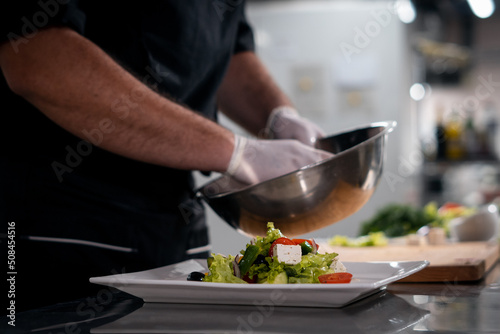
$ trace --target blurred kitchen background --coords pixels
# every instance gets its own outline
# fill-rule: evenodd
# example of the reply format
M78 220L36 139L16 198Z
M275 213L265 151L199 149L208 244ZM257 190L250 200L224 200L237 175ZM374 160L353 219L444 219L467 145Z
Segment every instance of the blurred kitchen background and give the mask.
M255 31L257 52L284 91L289 95L301 114L316 122L329 134L377 121L396 120L399 126L389 136L384 174L374 195L360 211L342 221L306 235L317 238L328 238L337 234L353 237L358 235L360 225L387 203L407 203L422 206L431 201L441 204L448 201L477 206L493 201L500 196L500 10L494 0L399 0L395 1L299 0L256 0L247 2L247 16ZM213 252L236 254L249 241L248 237L237 233L207 207L208 220ZM239 133L245 133L221 115L221 123ZM207 177L196 175L200 185L208 181Z

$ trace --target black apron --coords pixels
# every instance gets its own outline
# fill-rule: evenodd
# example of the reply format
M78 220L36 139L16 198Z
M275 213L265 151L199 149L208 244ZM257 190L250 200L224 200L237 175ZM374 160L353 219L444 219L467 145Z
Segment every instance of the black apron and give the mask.
M151 165L125 158L100 149L91 143L101 134L95 129L86 129L79 139L53 123L31 105L10 91L4 78L0 75L0 96L3 106L12 105L11 110L3 110L0 128L0 222L16 222L17 311L97 294L105 288L88 283L89 277L149 269L196 257L206 257L210 250L202 203L193 194L194 183L191 172ZM215 92L222 79L231 56L235 53L253 49L252 33L244 17L244 1L180 0L147 0L139 2L113 1L71 1L65 7L54 0L52 7L42 6L36 1L18 1L0 15L1 38L14 47L23 47L19 40L30 40L29 29L39 29L53 25L69 26L98 45L135 76L154 89L212 119L216 118ZM117 118L126 106L126 101L117 101ZM41 25L44 12L49 20Z

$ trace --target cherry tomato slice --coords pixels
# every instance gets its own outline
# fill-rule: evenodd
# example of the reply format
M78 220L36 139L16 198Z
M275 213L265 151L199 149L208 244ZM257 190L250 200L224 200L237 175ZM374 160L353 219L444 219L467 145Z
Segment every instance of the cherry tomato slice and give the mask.
M341 273L334 273L322 275L319 276L318 279L320 283L350 283L353 276L352 274L343 272Z
M292 239L293 242L297 244L301 244L303 242L308 241L306 242L311 242L311 240L307 239Z
M462 205L458 203L454 202L447 202L441 206L441 208L446 209L461 207Z
M463 208L463 206L455 202L447 202L441 206L438 210L438 212L443 213L450 210L454 210Z
M285 237L280 237L273 242L269 251L269 256L272 257L273 257L273 251L274 247L278 244L289 245L295 245L297 244L290 239Z

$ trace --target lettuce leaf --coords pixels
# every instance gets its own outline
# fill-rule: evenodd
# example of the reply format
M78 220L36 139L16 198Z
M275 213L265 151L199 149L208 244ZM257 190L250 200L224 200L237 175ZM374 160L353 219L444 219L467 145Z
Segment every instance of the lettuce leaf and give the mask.
M298 264L292 267L297 273L297 275L289 277L289 283L319 283L318 277L323 274L334 273L334 270L330 266L333 261L338 255L337 253L315 254L310 253L302 256L302 261Z
M275 257L273 261L270 257L265 258L269 265L267 266L262 264L257 266L252 266L249 273L249 276L257 275L257 283L273 283L277 276L284 272L288 275L288 283L292 284L297 283L319 283L318 276L335 272L330 266L333 261L338 255L337 253L317 254L312 254L310 253L302 256L301 262L295 265L288 265L282 262L278 262Z
M252 243L260 248L260 252L259 254L266 256L268 255L271 246L274 241L279 238L284 236L280 230L274 227L274 223L268 221L267 226L267 231L266 236L263 237L259 236L255 237L252 241ZM244 250L240 253L244 254ZM249 244L247 244L246 247L247 248Z
M258 266L263 270L259 270L257 276L257 282L260 283L267 283L272 284L277 276L281 273L286 271L285 269L287 265L284 264L284 263L272 260L272 258L268 257L266 259L269 265L264 268L261 267L263 266Z
M230 255L226 257L222 255L218 254L211 254L215 258L209 268L210 273L202 280L206 282L229 283L241 283L248 284L247 282L233 275L232 262L235 257Z
M340 235L336 235L329 239L328 240L328 244L333 246L356 247L384 246L388 245L388 238L386 237L384 232L370 232L369 234L364 236L360 236L356 238L350 238L346 236Z

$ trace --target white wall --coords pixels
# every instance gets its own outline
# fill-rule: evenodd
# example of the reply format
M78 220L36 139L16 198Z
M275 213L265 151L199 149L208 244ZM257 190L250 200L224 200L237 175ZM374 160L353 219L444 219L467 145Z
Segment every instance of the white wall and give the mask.
M389 202L405 202L416 198L411 172L418 170L419 152L415 145L411 120L414 116L408 95L411 79L411 69L405 25L400 22L387 1L279 1L254 2L248 4L247 14L256 34L257 52L269 69L282 89L287 93L303 115L320 124L328 134L375 121L398 120L398 128L389 136L385 174L371 200L357 213L331 226L306 235L317 238L325 238L338 234L356 236L362 221L372 216L378 208ZM209 209L208 214L214 252L234 253L243 248L248 238L235 232ZM223 117L221 123L239 133L240 129ZM207 181L199 178L200 183Z

